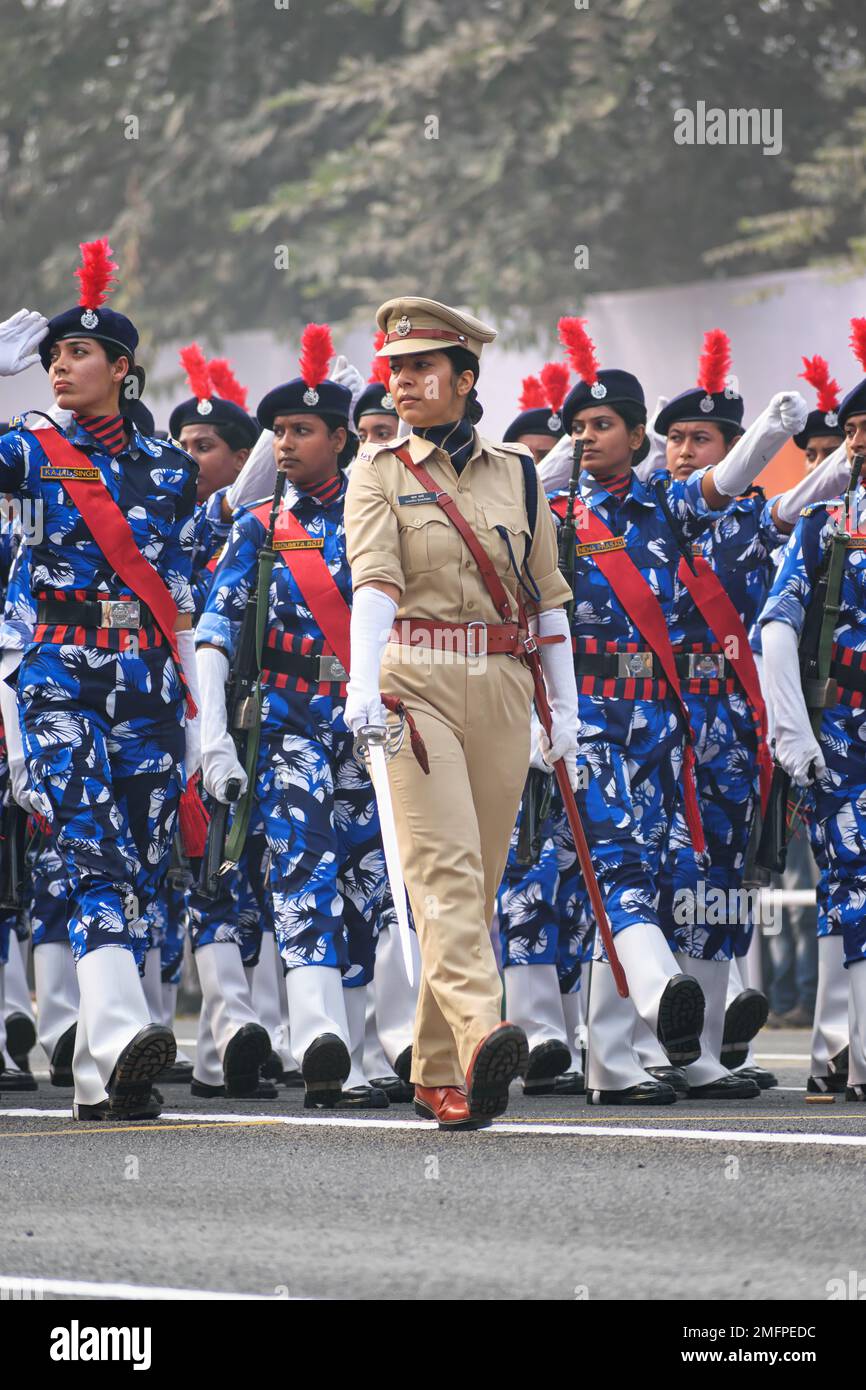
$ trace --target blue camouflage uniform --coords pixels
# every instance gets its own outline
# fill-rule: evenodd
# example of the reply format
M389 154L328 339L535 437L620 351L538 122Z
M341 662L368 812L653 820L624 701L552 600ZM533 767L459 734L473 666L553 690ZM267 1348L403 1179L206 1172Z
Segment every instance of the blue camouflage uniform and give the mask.
M372 979L375 949L375 925L385 881L385 866L372 787L366 771L354 756L352 736L344 722L345 686L335 682L311 685L307 680L268 668L268 651L306 656L321 654L325 640L287 564L276 561L270 585L263 666L262 728L255 791L256 805L263 822L270 858L268 883L273 903L273 924L285 968L313 965L341 968L345 986L366 984ZM196 633L198 645L210 642L232 657L248 597L256 582L258 554L266 538L266 522L250 510L236 519ZM324 539L322 555L346 603L351 603L351 570L346 558L343 513L347 479L343 475L336 498L325 503L288 485L284 500L309 535Z
M123 945L139 953L146 934L145 911L157 894L166 870L180 794L184 787L185 711L182 687L166 641L157 627L147 622L139 632L56 624L36 626L17 674L22 740L31 784L50 804L52 845L61 859L66 882L68 933L76 959L102 945ZM197 465L174 444L144 437L130 424L123 449L113 456L74 419L64 432L71 443L97 467L108 493L123 512L139 548L160 575L181 613L192 612L191 574ZM34 601L134 600L97 545L42 449L38 431L22 427L0 437L0 492L27 495L41 506L42 531L28 547L29 577Z
M671 937L671 922L660 918L657 904L658 884L667 851L669 828L683 791L680 784L685 734L680 709L663 678L608 678L580 674L580 656L647 651L646 642L590 555L575 555L573 631L578 676L578 788L575 794L613 934L639 921L658 925ZM561 987L576 988L582 924L591 920L578 869L562 848L571 837L561 808L557 825L545 828L555 847L528 873L515 873L513 838L508 868L498 898L504 964L558 961ZM676 569L680 554L672 527L659 502L659 487L683 535L691 539L706 531L718 514L708 508L701 491L702 471L682 482L672 481L664 469L643 480L633 473L628 493L621 501L604 490L585 470L580 475L579 501L598 513L614 535L625 537L627 554L651 588L669 620L673 612ZM566 917L554 932L552 923L564 908ZM578 547L581 540L579 507L576 514Z
M838 704L823 711L819 741L827 768L811 791L815 825L812 841L821 868L818 896L822 935L842 929L846 966L866 956L866 887L866 734L866 550L856 547L846 552L830 674L838 683ZM787 623L800 635L818 574L829 545L842 502L807 506L786 548L781 565L759 619L762 624L778 621ZM866 494L861 484L855 498L862 515Z

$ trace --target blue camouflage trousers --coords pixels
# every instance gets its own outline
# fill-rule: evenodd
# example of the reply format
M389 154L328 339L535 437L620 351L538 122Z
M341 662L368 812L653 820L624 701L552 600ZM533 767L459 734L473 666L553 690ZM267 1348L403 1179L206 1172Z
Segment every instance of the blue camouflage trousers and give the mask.
M813 792L815 823L813 838L821 879L818 889L819 933L824 935L842 933L846 966L866 957L866 709L838 705L824 712L820 738L821 747L827 765ZM827 865L818 857L822 845ZM821 918L826 922L821 932Z
M199 891L197 883L190 890L187 900L189 929L193 953L201 946L222 942L236 942L245 966L257 965L261 948L263 929L271 927L272 902L267 883L268 846L261 823L253 821L237 867L220 877L220 894L213 899Z
M47 644L27 652L17 674L23 746L31 784L48 799L52 812L51 842L62 864L69 939L76 959L105 944L132 948L138 960L146 947L147 915L166 876L183 780L184 738L182 692L167 646L153 646L135 654Z
M339 967L346 987L365 985L373 978L377 923L386 877L375 799L367 770L354 756L353 738L342 722L343 701L330 696L309 695L266 686L256 785L256 798L270 854L268 881L273 903L273 922L279 951L286 969L312 965Z
M757 736L747 702L739 692L720 694L685 694L695 733L696 786L708 854L700 860L692 852L681 806L671 827L670 851L660 884L660 909L665 920L672 923L676 950L699 959L722 960L746 954L754 927L750 895L742 891L746 853L758 799Z
M669 701L619 701L581 696L577 751L578 787L575 796L613 934L639 921L663 926L657 909L658 881L666 858L670 823L682 794L679 779L682 764L683 736L679 716ZM559 802L543 832L539 863L522 870L514 858L517 834L513 835L507 870L497 898L504 964L556 963L562 992L571 992L578 985L581 961L586 957L586 938L593 920L564 810Z

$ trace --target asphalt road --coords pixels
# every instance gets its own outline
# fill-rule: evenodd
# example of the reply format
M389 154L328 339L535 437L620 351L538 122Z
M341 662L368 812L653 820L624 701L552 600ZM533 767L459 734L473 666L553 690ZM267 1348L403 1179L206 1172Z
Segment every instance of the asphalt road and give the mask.
M785 1086L749 1103L682 1102L659 1110L588 1107L582 1098L525 1100L516 1086L506 1121L482 1133L447 1135L416 1119L410 1106L327 1117L302 1111L300 1091L282 1091L277 1102L193 1101L186 1087L168 1085L162 1119L137 1125L72 1125L69 1092L50 1089L43 1079L35 1096L0 1095L0 1146L4 1216L0 1229L0 1275L8 1281L37 1280L43 1297L81 1297L83 1280L119 1295L119 1284L276 1298L385 1299L828 1299L828 1281L866 1270L862 1197L866 1156L866 1108L843 1102L811 1107L804 1102L808 1033L763 1033L759 1049ZM192 1021L182 1020L179 1038L194 1036Z

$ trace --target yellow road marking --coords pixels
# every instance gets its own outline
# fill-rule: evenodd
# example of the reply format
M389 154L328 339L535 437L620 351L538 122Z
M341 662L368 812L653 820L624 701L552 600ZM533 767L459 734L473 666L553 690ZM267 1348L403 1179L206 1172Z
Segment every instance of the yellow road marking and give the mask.
M101 1127L85 1122L79 1122L74 1128L49 1131L41 1131L35 1130L22 1132L0 1133L2 1139L21 1137L54 1137L62 1135L113 1134L139 1131L150 1132L162 1130L224 1129L236 1127L249 1127L281 1124L278 1119L199 1122L181 1122L174 1124L160 1124L152 1123L129 1125L124 1125L117 1123Z

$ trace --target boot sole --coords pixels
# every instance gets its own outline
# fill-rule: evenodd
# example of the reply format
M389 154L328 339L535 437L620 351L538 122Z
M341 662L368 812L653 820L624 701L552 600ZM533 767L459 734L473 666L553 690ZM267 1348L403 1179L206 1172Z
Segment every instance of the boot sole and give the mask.
M720 1058L722 1064L731 1071L744 1063L748 1055L748 1046L766 1023L769 1011L769 1004L766 996L755 990L747 990L734 999L725 1014L724 1032Z
M694 1061L700 1056L700 1035L704 1022L705 1002L703 993L696 979L681 974L670 980L665 988L660 1002L657 1029L658 1038L673 1065L682 1066Z
M510 1082L526 1070L529 1051L525 1033L514 1025L505 1024L497 1029L482 1042L472 1068L471 1081L467 1088L467 1103L472 1118L492 1119L507 1110Z
M174 1064L176 1053L176 1041L170 1030L160 1025L149 1025L138 1033L121 1053L108 1088L110 1118L136 1118L136 1114L145 1108L151 1096L152 1084L162 1071Z
M253 1096L258 1086L261 1066L270 1059L271 1044L269 1035L262 1025L249 1023L243 1025L230 1040L227 1046L223 1061L226 1095L233 1097Z
M348 1077L351 1067L351 1059L347 1048L341 1038L332 1034L325 1034L314 1040L304 1055L301 1071L305 1088L304 1108L335 1108L342 1098L342 1084Z
M53 1086L63 1087L74 1085L74 1080L72 1071L76 1036L76 1025L74 1024L62 1034L54 1048L50 1062L50 1081Z
M27 1058L28 1054L35 1046L37 1038L36 1030L33 1023L25 1014L15 1013L6 1018L7 1052L16 1061L21 1058Z
M529 1050L529 1058L524 1075L524 1089L527 1094L540 1093L527 1089L537 1083L552 1082L556 1077L569 1069L571 1065L571 1053L567 1046L557 1040L551 1040Z

